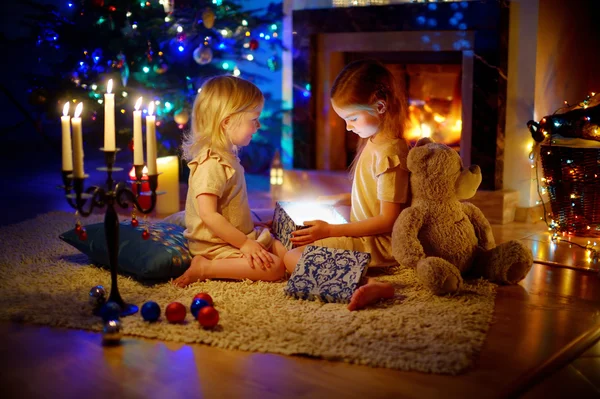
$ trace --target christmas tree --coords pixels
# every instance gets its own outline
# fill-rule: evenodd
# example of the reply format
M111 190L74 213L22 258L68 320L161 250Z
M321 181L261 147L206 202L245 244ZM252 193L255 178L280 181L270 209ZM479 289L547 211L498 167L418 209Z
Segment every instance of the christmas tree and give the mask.
M131 147L131 112L137 99L142 96L145 106L150 100L156 104L158 155L177 154L183 131L188 130L192 104L200 86L208 77L225 74L243 77L260 86L271 79L270 74L280 68L282 3L270 3L265 9L245 11L237 1L215 0L64 0L64 4L59 6L28 3L32 10L28 20L36 37L38 59L44 70L29 77L31 87L30 102L53 117L58 115L66 101L85 102L84 118L90 130L103 131L103 99L109 79L113 79L118 147ZM261 161L253 160L253 173L266 170L278 141L281 128L280 101L273 101L266 92L266 103L261 119L263 128L254 143L269 147L259 149ZM268 51L268 58L261 60L256 54L259 47ZM250 63L255 64L254 73L243 70Z

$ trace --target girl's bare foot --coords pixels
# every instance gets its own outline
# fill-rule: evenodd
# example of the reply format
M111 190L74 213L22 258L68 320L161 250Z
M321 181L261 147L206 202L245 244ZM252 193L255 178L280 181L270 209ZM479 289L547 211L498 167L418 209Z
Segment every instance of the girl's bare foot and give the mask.
M201 281L206 279L204 272L204 267L203 267L206 262L210 262L211 261L201 256L197 255L192 260L190 267L179 277L173 281L173 284L182 288L197 281Z
M388 283L383 283L371 278L369 278L366 284L361 286L353 293L348 309L351 311L361 309L382 299L391 299L394 295L394 287Z

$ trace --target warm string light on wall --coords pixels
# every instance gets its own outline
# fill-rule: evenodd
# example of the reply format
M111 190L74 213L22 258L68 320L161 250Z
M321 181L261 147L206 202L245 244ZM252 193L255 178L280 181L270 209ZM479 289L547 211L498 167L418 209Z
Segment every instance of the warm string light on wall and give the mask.
M539 122L531 121L527 124L535 143L530 146L529 158L535 173L536 186L539 199L536 204L542 204L543 214L542 218L551 232L552 243L564 242L585 249L588 263L598 263L597 241L589 239L585 245L570 241L572 235L579 235L585 237L600 237L600 222L598 218L600 203L600 143L595 146L595 141L600 141L599 127L600 115L600 100L594 91L577 105L570 105L565 101L565 105ZM551 196L552 212L547 211L545 198L546 194ZM570 143L579 144L573 146L557 145L560 139L563 144ZM539 164L543 165L544 177L540 177Z

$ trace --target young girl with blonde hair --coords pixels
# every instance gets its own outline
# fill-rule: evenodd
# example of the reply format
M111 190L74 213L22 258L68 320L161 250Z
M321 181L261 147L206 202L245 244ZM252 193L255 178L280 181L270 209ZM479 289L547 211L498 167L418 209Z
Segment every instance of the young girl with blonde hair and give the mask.
M188 239L190 252L194 255L190 268L181 276L175 280L173 284L183 287L197 281L214 278L274 281L282 278L285 271L282 260L286 250L280 241L274 239L268 229L254 225L251 216L243 168L237 155L238 148L248 145L260 126L258 119L263 109L264 97L260 90L251 82L231 76L218 76L205 81L195 100L193 108L191 133L187 134L182 145L183 158L187 160L190 169L189 184L185 208L186 229L183 235Z
M409 202L409 172L406 165L408 146L403 137L406 107L404 99L392 74L384 65L372 60L360 60L347 65L336 78L331 89L331 103L334 111L345 121L347 129L360 137L356 156L351 167L353 181L351 194L343 194L326 198L340 205L351 205L351 218L348 224L332 224L318 220L306 222L310 227L293 232L292 242L299 246L286 253L284 260L287 271L292 272L300 258L305 245L309 244L371 253L370 267L390 266L397 264L392 254L391 235L394 223L402 210ZM369 280L355 291L349 306L350 310L358 309L380 299L393 297L394 289L391 284Z

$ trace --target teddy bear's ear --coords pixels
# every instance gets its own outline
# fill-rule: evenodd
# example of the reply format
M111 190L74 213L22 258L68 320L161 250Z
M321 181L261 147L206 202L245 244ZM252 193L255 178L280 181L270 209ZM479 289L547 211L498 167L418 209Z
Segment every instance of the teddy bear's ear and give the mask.
M414 172L418 170L423 170L426 166L428 160L433 152L430 146L425 145L425 144L415 146L409 151L407 161L407 166L410 172Z
M431 138L432 137L422 137L416 142L415 147L423 146L423 145L431 143L435 143L434 142Z

